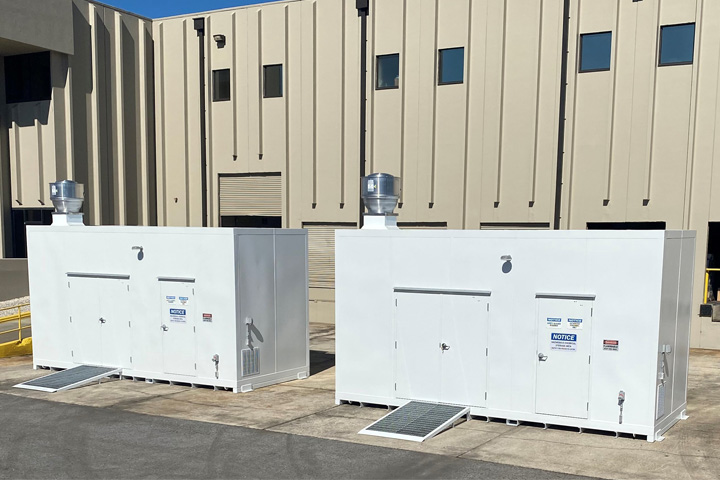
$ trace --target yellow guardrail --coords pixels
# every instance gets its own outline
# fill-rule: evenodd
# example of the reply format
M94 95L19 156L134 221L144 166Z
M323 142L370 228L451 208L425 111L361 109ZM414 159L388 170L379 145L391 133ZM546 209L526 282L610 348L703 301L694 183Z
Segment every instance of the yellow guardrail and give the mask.
M19 305L5 308L0 311L9 311L16 310L16 313L0 317L0 335L5 335L17 332L18 339L0 344L0 358L5 357L30 354L32 351L32 337L22 338L23 330L27 330L31 328L30 324L26 325L22 325L22 321L31 317L31 311L22 312L23 307L29 307L29 303ZM2 330L2 325L11 322L17 322L17 328Z
M720 271L720 268L706 268L705 271L704 295L704 302L702 303L707 303L708 297L708 292L709 282L710 272L716 272Z

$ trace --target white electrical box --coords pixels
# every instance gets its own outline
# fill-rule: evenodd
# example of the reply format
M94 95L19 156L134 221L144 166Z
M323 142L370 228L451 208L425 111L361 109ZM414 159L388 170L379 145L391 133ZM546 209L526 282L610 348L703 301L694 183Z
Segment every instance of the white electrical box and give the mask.
M228 388L236 392L308 376L309 367L308 293L307 284L307 233L303 230L211 228L88 226L54 226L27 227L29 274L33 313L33 362L35 366L69 368L81 364L122 368L122 376Z
M451 231L343 230L336 233L336 402L351 401L398 406L413 400L468 406L472 415L504 419L513 424L524 421L643 435L651 442L685 416L695 237L690 231Z

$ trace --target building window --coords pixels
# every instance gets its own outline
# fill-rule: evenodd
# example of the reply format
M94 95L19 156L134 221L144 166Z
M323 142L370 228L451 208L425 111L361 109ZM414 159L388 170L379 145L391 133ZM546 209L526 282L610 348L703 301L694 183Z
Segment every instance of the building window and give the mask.
M686 24L661 26L660 35L660 45L659 66L680 65L687 65L693 62L694 49L695 23L690 23Z
M275 98L283 96L283 75L282 64L276 65L267 65L263 67L264 71L264 98Z
M399 87L399 54L389 54L387 55L380 55L376 57L377 74L376 83L376 89L394 89Z
M6 103L14 103L43 101L50 100L52 91L50 67L50 52L36 53L4 57L5 77Z
M602 32L598 33L581 34L580 39L580 66L579 73L587 72L608 71L611 66L611 56L612 32Z
M213 70L213 102L223 101L227 101L231 99L231 90L230 69L223 69L221 70Z
M438 84L441 85L463 83L464 77L464 47L444 49L439 50L439 67Z

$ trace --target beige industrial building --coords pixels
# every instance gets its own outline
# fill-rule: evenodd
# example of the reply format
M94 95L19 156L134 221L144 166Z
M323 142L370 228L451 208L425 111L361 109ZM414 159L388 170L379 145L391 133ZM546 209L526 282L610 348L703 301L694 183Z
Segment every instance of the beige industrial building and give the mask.
M0 166L3 255L16 256L23 252L23 221L47 221L49 203L46 184L67 177L87 184L86 221L92 224L121 224L302 227L310 230L311 310L315 319L332 319L334 229L359 227L359 186L362 158L366 172L387 172L403 178L398 221L402 228L496 229L501 228L657 228L697 230L698 240L695 264L694 312L704 300L705 266L720 267L720 194L712 187L720 185L720 84L720 2L705 0L293 0L152 20L86 0L0 0L4 14L0 19L0 84ZM18 99L12 85L22 62L45 67L51 85L35 97ZM696 347L720 349L720 324L699 316L693 322L691 344ZM364 91L361 76L363 58L367 65ZM711 277L711 298L720 284Z

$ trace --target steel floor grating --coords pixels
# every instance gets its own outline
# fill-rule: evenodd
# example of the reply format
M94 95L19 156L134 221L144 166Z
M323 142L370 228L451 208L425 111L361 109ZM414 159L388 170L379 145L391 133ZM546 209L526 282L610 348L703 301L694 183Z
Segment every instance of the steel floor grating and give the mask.
M121 369L113 367L102 367L87 365L81 365L76 367L57 372L16 385L15 387L49 392L53 392L75 388L112 375L121 373Z
M436 435L452 425L457 420L469 412L469 407L412 401L396 409L358 433L418 441L422 441Z

